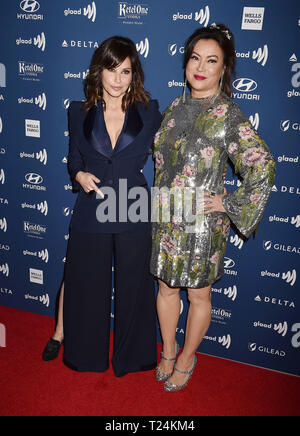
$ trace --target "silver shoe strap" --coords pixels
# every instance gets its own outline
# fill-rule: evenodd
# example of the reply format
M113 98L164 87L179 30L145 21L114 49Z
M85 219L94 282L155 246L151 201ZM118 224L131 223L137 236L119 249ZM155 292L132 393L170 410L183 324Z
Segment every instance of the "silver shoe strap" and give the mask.
M164 357L163 353L161 353L161 358L167 361L176 361L176 357L174 358L168 358Z
M193 372L196 365L197 360L196 356L194 356L193 365L192 369L189 371L184 371L180 370L175 367L174 366L174 370L182 374L187 375L191 375Z

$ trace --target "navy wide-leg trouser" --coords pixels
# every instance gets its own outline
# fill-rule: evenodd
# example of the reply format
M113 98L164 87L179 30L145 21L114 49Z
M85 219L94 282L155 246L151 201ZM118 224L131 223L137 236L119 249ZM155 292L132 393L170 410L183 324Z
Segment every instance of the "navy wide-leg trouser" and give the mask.
M156 349L156 318L154 282L149 270L151 247L151 237L149 229L109 234L104 233L96 234L86 233L72 230L70 236L65 273L64 314L64 360L67 365L78 371L92 371L99 372L106 371L109 366L109 346L112 292L112 261L114 257L114 338L112 364L116 376L120 376L126 373L153 369L156 365L157 354Z

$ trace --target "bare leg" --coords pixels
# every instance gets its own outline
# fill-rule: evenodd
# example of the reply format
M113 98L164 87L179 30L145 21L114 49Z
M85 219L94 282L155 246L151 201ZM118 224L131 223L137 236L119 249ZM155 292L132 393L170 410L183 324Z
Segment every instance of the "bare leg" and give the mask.
M159 287L159 291L157 299L157 310L163 343L163 353L165 358L175 358L175 344L176 330L180 314L180 308L181 306L180 301L179 288L171 288L162 281L158 279ZM163 359L159 365L159 369L163 372L168 373L172 372L174 362L167 361Z
M208 329L211 321L211 313L212 309L211 300L211 286L200 289L188 289L188 296L190 303L186 328L185 343L183 350L176 363L176 368L182 371L188 371L192 369L194 356ZM169 377L170 382L179 385L184 384L188 376L181 374L176 371L175 370L170 378Z
M63 324L63 312L64 292L64 283L63 281L60 293L59 301L58 318L56 328L54 333L52 337L52 339L57 340L61 343L64 337Z

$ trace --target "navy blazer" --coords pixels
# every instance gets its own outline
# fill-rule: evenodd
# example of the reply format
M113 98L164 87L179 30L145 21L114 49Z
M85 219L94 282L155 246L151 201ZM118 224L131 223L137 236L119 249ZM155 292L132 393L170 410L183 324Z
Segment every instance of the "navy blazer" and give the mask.
M70 137L68 161L68 168L75 191L79 191L71 222L71 227L83 232L94 233L116 233L132 229L133 227L143 223L122 222L123 218L119 219L119 179L126 179L127 189L126 194L122 188L123 198L132 187L143 187L148 189L149 223L150 221L150 200L149 189L142 171L147 160L149 151L153 144L154 136L160 125L162 117L158 109L158 104L156 100L151 100L147 108L141 103L130 106L126 113L123 128L113 150L105 124L102 103L92 108L86 113L82 111L82 102L76 101L72 102L69 108L69 129ZM100 190L106 187L113 188L116 195L116 220L112 222L99 222L96 215L97 208L102 202L107 201L107 194L103 200L93 192L87 195L75 178L79 171L90 172L102 181L98 185ZM127 200L128 207L136 200Z

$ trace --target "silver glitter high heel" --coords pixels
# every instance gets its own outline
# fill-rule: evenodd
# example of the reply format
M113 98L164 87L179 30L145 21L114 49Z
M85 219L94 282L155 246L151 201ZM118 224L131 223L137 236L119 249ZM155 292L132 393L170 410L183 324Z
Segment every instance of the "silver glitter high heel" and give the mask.
M168 373L166 373L160 370L158 365L157 369L156 367L156 377L157 381L165 381L172 375L174 368L176 360L176 358L180 349L179 345L176 340L175 343L175 348L176 346L175 357L173 358L168 358L164 357L163 352L161 354L161 359L174 362L173 369L172 367L172 372Z
M177 392L183 390L187 385L192 376L193 373L196 365L197 363L197 359L195 354L194 359L194 361L192 369L189 371L182 371L174 367L174 371L176 371L182 374L184 374L188 375L188 378L185 383L181 385L177 385L172 383L168 380L165 382L164 386L164 390L167 392Z

